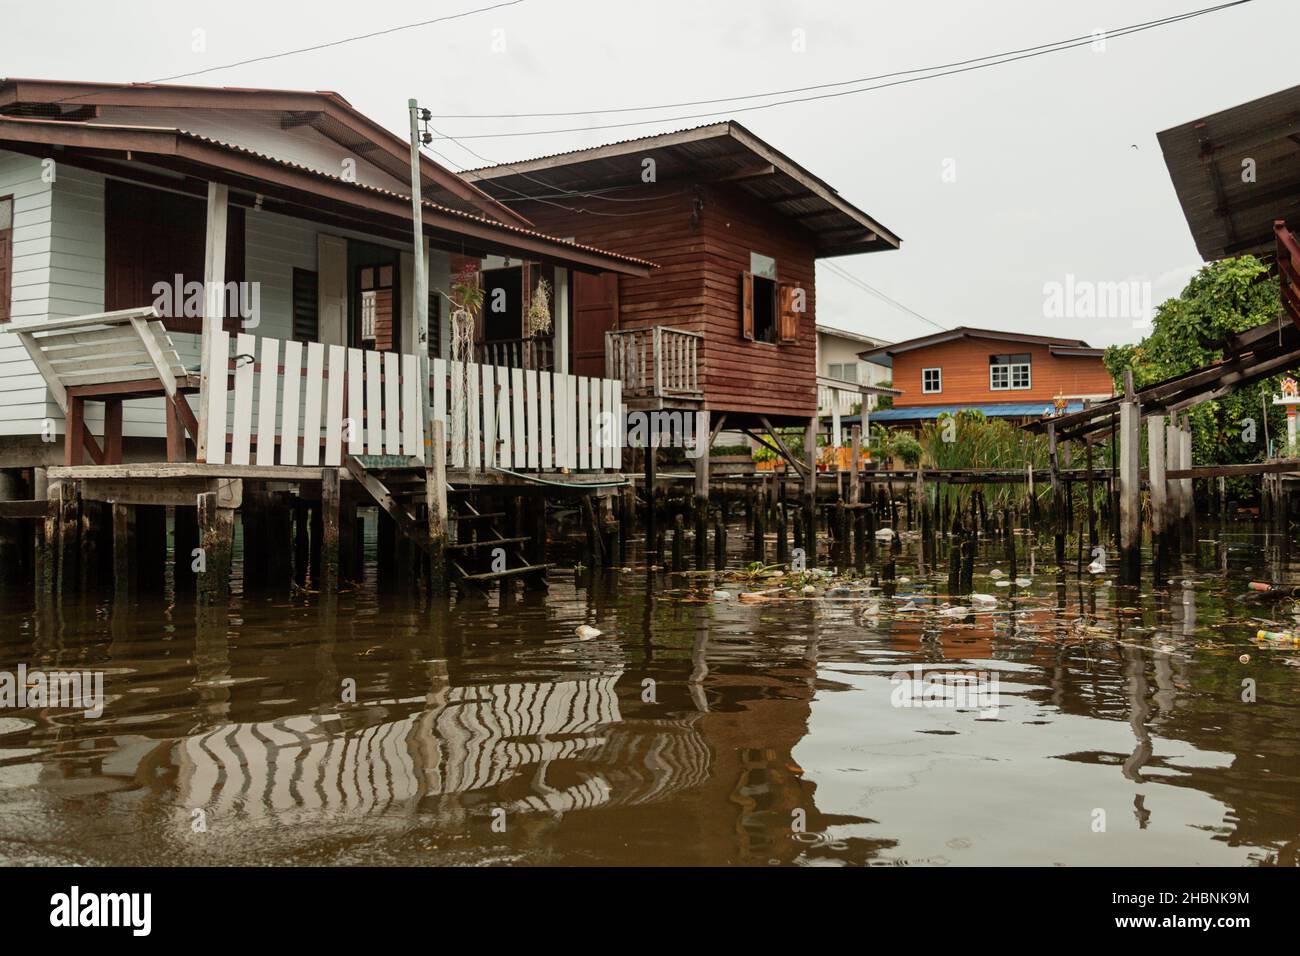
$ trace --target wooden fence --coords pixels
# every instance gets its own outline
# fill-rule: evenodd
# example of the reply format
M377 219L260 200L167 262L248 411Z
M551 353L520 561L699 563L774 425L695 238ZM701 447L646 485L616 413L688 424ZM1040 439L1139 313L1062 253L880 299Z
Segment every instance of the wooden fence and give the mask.
M402 456L424 461L425 441L419 361L416 356L221 332L213 336L209 368L228 368L228 375L212 374L208 387L208 462L241 465L341 465L344 454ZM449 463L453 468L527 470L617 470L621 468L622 384L614 380L434 359L430 364L430 397L433 418L446 424Z

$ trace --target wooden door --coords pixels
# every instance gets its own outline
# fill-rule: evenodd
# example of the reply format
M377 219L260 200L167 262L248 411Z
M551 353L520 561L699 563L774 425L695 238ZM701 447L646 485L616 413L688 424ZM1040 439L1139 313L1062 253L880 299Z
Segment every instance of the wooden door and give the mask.
M336 236L321 234L317 236L318 254L317 264L318 280L318 317L320 341L328 345L349 345L347 330L348 301L347 260L347 240Z
M574 271L572 289L572 351L571 372L576 375L604 377L605 371L605 332L618 328L619 306L619 294L618 275L613 273L601 273L594 275Z

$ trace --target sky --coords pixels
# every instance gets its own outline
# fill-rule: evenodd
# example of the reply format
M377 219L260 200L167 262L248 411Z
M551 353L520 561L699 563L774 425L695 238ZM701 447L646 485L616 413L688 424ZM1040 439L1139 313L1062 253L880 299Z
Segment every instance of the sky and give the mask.
M817 267L818 322L894 341L962 325L1080 338L1097 347L1142 337L1142 319L1131 314L1063 317L1051 307L1053 289L1072 284L1139 283L1156 303L1177 294L1200 263L1155 138L1164 129L1296 84L1293 39L1300 34L1300 1L1255 0L1227 11L1051 55L886 89L742 112L762 100L624 114L517 119L437 118L434 127L462 141L437 140L432 146L462 168L505 162L734 117L902 238L900 250L834 259ZM472 16L196 75L177 82L211 85L333 90L390 129L406 134L406 101L413 96L436 114L491 114L621 108L740 96L912 70L1091 34L1213 5L1214 0L1089 0L1084 4L1031 0L654 0L522 0ZM35 3L1 0L0 75L116 82L157 80L491 5L502 0L273 3L69 0ZM836 272L848 272L906 307L894 307ZM645 119L646 125L596 131L590 126ZM583 131L539 134L528 131L575 128ZM502 132L530 134L468 139Z

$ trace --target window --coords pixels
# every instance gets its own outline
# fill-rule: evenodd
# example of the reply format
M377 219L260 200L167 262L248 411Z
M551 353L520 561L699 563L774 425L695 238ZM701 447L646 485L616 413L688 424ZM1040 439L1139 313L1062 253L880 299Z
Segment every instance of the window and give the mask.
M7 322L11 319L12 275L13 197L0 197L0 322Z
M940 393L942 390L942 374L940 368L926 368L922 370L922 393Z
M791 285L778 282L776 261L770 257L751 252L750 270L741 274L742 336L752 341L773 344L796 341L804 297L802 291Z
M830 363L828 366L828 377L841 381L859 384L858 371L858 363L854 363Z
M1031 356L1027 353L1009 355L991 355L989 359L989 381L991 390L1028 390L1031 386Z
M297 268L292 270L292 309L293 337L296 341L309 343L320 341L319 327L318 280L318 272Z

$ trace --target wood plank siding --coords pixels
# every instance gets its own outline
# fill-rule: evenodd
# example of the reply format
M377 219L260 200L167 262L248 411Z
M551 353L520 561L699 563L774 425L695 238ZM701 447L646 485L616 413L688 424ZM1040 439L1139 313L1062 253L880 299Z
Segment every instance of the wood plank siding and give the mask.
M646 277L619 277L618 322L619 329L671 327L705 334L698 370L707 408L716 411L806 420L816 411L814 248L812 237L788 219L766 211L759 202L734 187L678 181L645 184L618 192L619 198L639 200L633 203L603 203L584 198L574 202L603 216L536 203L519 203L517 208L545 232L653 261L659 266ZM742 275L751 269L751 252L776 259L778 281L805 289L806 310L799 317L794 340L772 343L747 340L742 331ZM574 316L581 316L580 286L575 282Z
M894 402L895 407L973 403L1051 401L1054 397L1109 396L1113 390L1113 382L1099 357L1053 356L1046 345L989 339L964 338L897 353L893 357L893 387L904 391ZM1029 354L1031 367L1031 388L991 390L989 370L990 355ZM942 389L939 393L925 393L922 389L922 369L940 368Z

